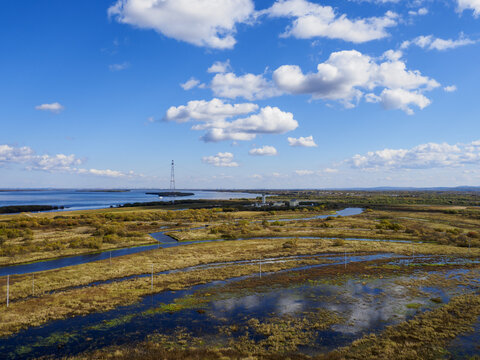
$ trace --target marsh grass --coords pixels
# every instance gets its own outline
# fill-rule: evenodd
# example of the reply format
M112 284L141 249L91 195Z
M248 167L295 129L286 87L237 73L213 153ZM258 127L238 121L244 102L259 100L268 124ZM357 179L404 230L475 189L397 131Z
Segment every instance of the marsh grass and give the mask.
M472 325L477 321L480 314L480 296L473 294L468 295L461 295L452 299L448 304L434 310L426 312L398 325L389 327L379 335L370 334L354 342L348 347L335 351L321 358L326 359L378 359L382 358L399 359L436 359L443 358L448 354L444 347L458 335L470 330Z

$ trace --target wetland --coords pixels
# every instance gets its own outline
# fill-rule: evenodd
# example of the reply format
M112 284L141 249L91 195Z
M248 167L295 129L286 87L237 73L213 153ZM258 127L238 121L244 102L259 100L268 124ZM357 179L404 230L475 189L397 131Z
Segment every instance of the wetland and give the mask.
M173 210L152 206L52 213L0 215L0 352L5 359L54 358L77 359L254 359L364 359L471 358L480 355L478 345L480 322L480 209L466 202L475 202L476 196L458 195L458 204L447 203L456 197L445 193L445 204L441 203L441 196L418 193L413 205L405 194L403 202L379 204L386 195L375 197L375 206L357 206L373 202L369 193L353 202L308 197L315 204L279 210L260 210L236 205L195 209Z

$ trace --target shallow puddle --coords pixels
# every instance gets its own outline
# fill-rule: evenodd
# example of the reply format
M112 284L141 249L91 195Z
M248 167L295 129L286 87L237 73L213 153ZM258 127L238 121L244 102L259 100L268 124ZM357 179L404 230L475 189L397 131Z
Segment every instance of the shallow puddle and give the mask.
M449 357L453 359L471 359L475 356L480 356L480 317L477 322L473 327L472 331L470 331L455 338L447 349L451 355Z

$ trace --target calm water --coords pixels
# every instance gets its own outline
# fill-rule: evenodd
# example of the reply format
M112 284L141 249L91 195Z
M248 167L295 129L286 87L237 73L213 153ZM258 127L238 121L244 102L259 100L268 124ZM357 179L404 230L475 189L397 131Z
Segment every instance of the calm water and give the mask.
M159 201L168 201L173 199L170 197L159 198L157 195L147 195L146 192L150 192L167 191L160 189L136 189L125 192L102 192L88 191L73 189L65 189L67 190L15 191L0 191L0 206L19 205L43 205L64 206L68 210L77 210L106 208L127 203ZM179 191L194 192L194 196L178 197L174 199L213 199L220 200L244 198L254 198L261 195L256 194L229 192L206 191L196 190L181 190Z

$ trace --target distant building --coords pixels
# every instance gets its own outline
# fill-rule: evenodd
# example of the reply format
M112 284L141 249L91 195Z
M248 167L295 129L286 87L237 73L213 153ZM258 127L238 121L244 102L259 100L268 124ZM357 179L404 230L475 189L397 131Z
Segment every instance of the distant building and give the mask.
M293 199L289 200L289 206L291 207L295 207L299 206L299 201L296 199Z
M262 205L265 206L266 204L266 195L264 194L262 194Z
M285 202L275 202L271 205L274 207L281 207L285 206Z

